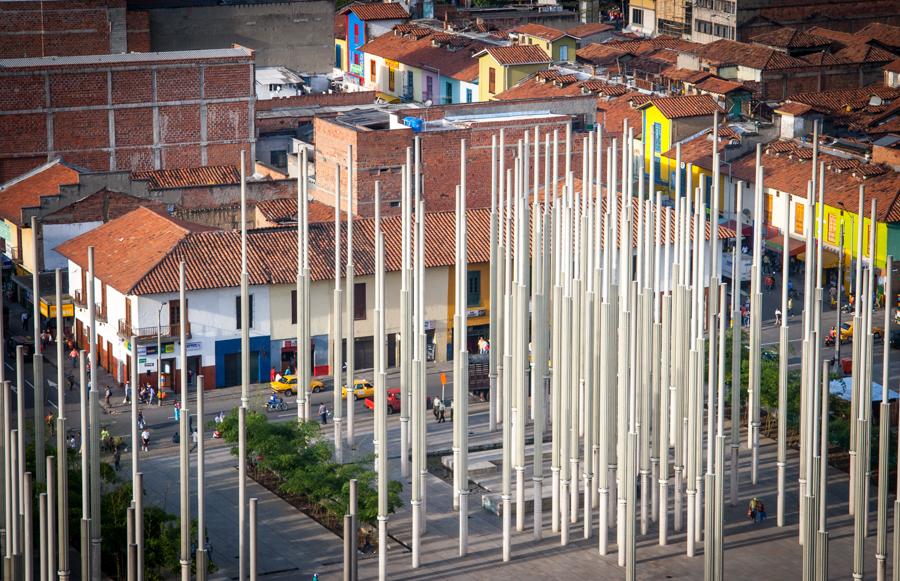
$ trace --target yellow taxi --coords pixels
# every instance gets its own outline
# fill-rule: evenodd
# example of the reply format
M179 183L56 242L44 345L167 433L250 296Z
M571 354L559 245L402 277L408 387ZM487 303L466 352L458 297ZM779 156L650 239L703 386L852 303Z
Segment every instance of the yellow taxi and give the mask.
M297 392L297 379L295 375L286 375L279 379L270 383L271 389L276 392L288 395L295 395ZM319 380L315 379L310 382L309 388L312 392L316 393L324 391L324 384Z
M852 341L854 333L853 323L849 322L845 322L841 324L840 332L841 342L847 342ZM875 339L882 339L884 332L882 328L872 325L872 332Z
M368 379L354 379L353 395L355 400L363 399L374 396L374 386ZM342 399L347 399L347 388L345 384L342 388Z

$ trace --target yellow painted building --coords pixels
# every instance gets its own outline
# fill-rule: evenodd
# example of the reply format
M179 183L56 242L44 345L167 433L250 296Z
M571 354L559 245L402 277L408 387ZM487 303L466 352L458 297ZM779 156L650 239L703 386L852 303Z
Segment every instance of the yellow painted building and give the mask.
M577 44L576 38L560 30L543 25L530 23L512 29L510 33L515 35L517 44L528 46L536 46L544 51L547 56L554 62L567 61L574 61Z
M466 283L467 297L468 333L470 348L475 344L480 336L489 339L490 305L490 263L468 264ZM447 314L448 344L453 341L453 330L455 313L455 266L448 267Z
M335 55L334 68L347 72L348 68L348 59L347 42L345 38L341 38L335 37Z
M649 174L653 163L656 185L664 189L674 182L674 176L670 175L674 167L674 163L666 163L663 155L678 143L708 128L712 127L714 112L722 110L713 99L706 95L687 95L670 97L654 98L641 106L643 127L642 132L642 139L644 150L645 174Z
M475 55L479 60L479 101L490 101L496 95L515 85L526 77L534 73L547 68L551 60L543 50L535 45L515 45L511 46L493 46L485 49Z

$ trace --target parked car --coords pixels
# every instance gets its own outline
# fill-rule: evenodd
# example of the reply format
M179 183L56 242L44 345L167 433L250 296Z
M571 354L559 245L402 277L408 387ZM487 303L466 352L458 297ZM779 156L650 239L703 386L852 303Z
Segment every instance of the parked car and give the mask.
M281 379L270 383L271 389L276 392L288 395L296 395L297 391L297 379L295 375L284 375ZM324 390L324 385L322 381L315 379L310 382L310 390L315 393L320 392Z
M354 399L358 400L373 396L374 394L374 386L368 379L354 379L353 393ZM342 388L342 399L347 399L347 387L345 384Z
M840 334L841 342L844 343L852 341L854 333L853 323L849 322L842 322L840 330ZM883 328L873 325L872 330L873 336L876 340L884 338L884 332Z

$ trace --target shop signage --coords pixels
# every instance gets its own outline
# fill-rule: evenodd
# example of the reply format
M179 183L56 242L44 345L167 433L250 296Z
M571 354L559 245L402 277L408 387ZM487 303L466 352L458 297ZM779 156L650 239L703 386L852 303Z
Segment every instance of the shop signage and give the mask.
M198 342L186 342L186 352L193 352L200 351L201 349L201 344Z
M40 305L40 311L42 316L46 318L54 319L57 315L56 305L49 305L49 309L46 301L42 299ZM74 317L74 304L70 303L64 303L62 313L63 317Z
M466 313L467 313L467 317L480 317L485 315L486 314L486 310L482 308L478 308L480 309L468 309Z
M392 70L394 70L398 69L400 65L399 62L393 60L387 59L385 59L385 63L388 68Z
M362 65L351 63L350 66L350 72L357 75L362 76L363 74L363 69Z

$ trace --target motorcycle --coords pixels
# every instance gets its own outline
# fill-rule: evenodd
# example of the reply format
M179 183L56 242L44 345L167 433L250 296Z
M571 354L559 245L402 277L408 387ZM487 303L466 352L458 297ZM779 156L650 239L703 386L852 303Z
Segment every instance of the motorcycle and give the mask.
M852 304L848 303L844 303L841 307L841 312L846 313L852 313L854 312L854 308Z
M835 341L834 337L830 335L826 335L824 343L826 347L830 347L834 345Z
M286 411L288 408L287 403L282 400L275 401L269 400L266 403L266 412L277 411Z

